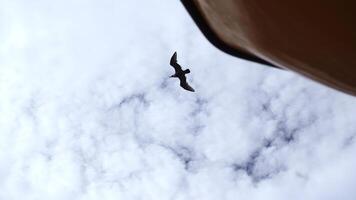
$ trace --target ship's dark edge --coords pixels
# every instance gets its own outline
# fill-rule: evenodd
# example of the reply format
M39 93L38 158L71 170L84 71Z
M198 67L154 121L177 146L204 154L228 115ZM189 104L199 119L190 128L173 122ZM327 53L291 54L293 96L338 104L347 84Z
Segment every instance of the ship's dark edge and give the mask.
M216 47L222 51L226 53L236 57L254 62L272 67L280 69L282 69L262 59L252 55L243 52L237 49L232 47L223 41L215 34L199 11L193 0L181 0L181 1L184 6L201 31L210 42Z

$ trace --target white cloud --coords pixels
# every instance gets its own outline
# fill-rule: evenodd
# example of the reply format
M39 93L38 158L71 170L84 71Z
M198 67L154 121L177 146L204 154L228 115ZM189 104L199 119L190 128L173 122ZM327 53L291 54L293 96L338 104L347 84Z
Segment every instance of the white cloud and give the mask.
M0 2L0 69L0 199L252 199L354 199L356 195L354 191L356 177L351 174L356 165L354 156L356 127L354 123L356 107L355 98L320 85L290 72L272 69L228 56L215 49L202 35L178 1L126 1L63 1L53 2L41 1L29 2L19 0ZM180 88L177 80L167 78L174 70L167 64L173 51L178 51L178 60L181 65L191 69L188 79L197 92L193 93L186 92Z

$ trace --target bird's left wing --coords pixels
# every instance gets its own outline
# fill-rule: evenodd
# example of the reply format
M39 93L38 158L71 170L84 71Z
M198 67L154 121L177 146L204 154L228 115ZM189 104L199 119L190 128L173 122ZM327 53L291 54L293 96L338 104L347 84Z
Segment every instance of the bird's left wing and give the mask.
M177 64L177 54L175 51L170 60L170 65L172 65L173 66L176 62Z
M181 66L177 63L177 53L175 52L172 56L170 60L170 64L173 68L174 66L175 72L179 72L182 71L182 70Z

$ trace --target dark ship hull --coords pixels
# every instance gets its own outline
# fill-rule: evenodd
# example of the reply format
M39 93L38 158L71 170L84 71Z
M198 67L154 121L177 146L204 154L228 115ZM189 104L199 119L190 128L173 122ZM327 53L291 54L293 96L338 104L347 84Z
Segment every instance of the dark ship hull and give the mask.
M356 1L350 0L337 1L333 0L257 0L182 0L183 4L206 37L217 47L225 52L238 57L270 66L292 70L317 81L356 96Z

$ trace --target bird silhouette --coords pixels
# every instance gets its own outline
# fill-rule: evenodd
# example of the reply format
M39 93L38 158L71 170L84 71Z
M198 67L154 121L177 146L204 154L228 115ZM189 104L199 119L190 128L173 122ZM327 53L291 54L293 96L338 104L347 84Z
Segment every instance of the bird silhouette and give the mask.
M170 60L170 64L175 70L175 74L170 76L170 78L179 78L180 82L180 86L186 90L193 92L196 91L187 83L185 75L186 74L190 73L190 69L182 70L181 66L177 63L177 53L175 52L172 56Z

